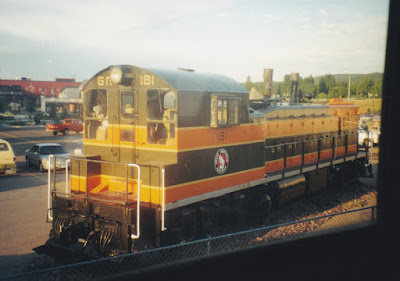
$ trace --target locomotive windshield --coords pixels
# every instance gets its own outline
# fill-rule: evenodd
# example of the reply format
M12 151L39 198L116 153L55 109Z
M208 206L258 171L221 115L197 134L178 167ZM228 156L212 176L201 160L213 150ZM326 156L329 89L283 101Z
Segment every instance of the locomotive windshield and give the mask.
M108 136L107 132L108 120L107 91L104 89L93 89L86 92L85 98L85 112L86 120L85 124L86 128L86 133L85 138L90 139L107 140Z
M120 105L121 110L121 114L123 118L128 119L134 118L134 110L135 106L134 101L134 92L132 91L121 91L121 107Z
M95 89L88 92L88 99L89 103L87 103L86 113L86 117L90 117L103 118L108 115L107 114L107 94L106 90L99 90Z

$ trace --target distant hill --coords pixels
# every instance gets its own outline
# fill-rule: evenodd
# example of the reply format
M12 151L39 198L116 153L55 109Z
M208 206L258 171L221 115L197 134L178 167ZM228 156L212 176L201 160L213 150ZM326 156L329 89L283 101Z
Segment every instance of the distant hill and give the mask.
M383 73L382 73L374 72L376 73L362 74L350 74L350 78L352 83L354 82L355 83L359 82L362 78L371 78L369 79L383 78ZM349 78L349 74L332 74L335 78L335 80L336 82L345 81L347 82ZM315 82L316 85L322 76L315 76L317 77L313 77Z

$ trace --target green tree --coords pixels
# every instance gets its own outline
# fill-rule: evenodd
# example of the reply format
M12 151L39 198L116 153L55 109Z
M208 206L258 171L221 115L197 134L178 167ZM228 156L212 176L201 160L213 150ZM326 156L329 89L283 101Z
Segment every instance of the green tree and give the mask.
M336 82L334 76L330 74L326 74L319 79L318 86L318 93L329 93L329 90L336 86Z
M253 84L251 80L251 77L249 76L248 75L246 81L243 86L249 91L250 91L253 86Z
M336 86L336 82L335 77L331 74L327 74L325 75L326 83L328 90L331 89Z
M317 88L314 84L314 78L310 75L309 77L303 78L300 79L299 88L300 91L304 94L311 94L313 98L314 97L315 97L317 93Z
M326 99L329 97L324 93L320 93L318 94L317 94L316 98L319 99Z
M314 82L315 82L313 77L312 76L311 74L310 76L305 78L302 80L304 84L314 84Z
M284 76L284 81L282 83L282 93L283 97L290 97L291 92L290 85L291 85L290 80L290 76L291 75L287 74L285 75Z
M328 92L328 88L324 77L321 77L318 82L318 88L317 86L318 93L326 93Z
M278 97L282 97L282 88L281 83L278 83L276 90L276 94Z
M347 81L343 81L343 80L338 82L337 81L336 86L346 88L348 88L348 82Z
M377 97L382 97L382 79L380 78L376 78L378 79L374 79L372 90L372 91L376 98Z
M312 97L315 97L317 93L317 87L313 84L305 84L301 86L300 89L303 94L312 94Z
M264 82L254 82L253 84L253 88L254 86L257 90L259 94L263 95L264 93Z
M336 87L332 87L329 92L328 95L329 98L338 98L342 97L342 98L347 96L348 90L347 88L339 86L334 86Z
M361 99L361 97L367 97L369 92L370 93L371 93L374 85L373 80L369 78L365 78L364 76L357 84L357 93Z

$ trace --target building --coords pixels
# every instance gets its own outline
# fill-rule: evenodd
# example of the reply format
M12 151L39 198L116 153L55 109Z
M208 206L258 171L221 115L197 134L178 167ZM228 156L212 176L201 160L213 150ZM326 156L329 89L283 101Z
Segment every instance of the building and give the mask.
M46 104L53 103L58 106L62 105L67 107L69 109L75 109L71 112L76 112L77 105L83 103L79 96L79 87L81 83L72 78L57 78L53 81L34 81L23 77L21 80L0 80L0 98L6 101L7 107L14 112L18 112L22 110L26 109L28 99L32 100L36 106L37 110L46 111L47 107ZM69 101L73 104L73 106L67 103L70 95L72 100ZM41 103L46 101L44 105Z

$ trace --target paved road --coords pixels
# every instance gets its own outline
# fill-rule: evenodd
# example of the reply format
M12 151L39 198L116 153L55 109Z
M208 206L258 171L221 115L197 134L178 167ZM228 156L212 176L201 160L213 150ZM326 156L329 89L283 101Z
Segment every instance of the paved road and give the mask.
M59 135L53 136L51 132L46 132L44 126L32 126L10 127L0 127L0 138L7 140L13 148L16 155L17 165L19 173L32 172L37 170L25 167L25 161L24 154L25 150L29 148L36 143L53 142L59 143L63 145L65 149L66 149L72 153L75 148L82 148L82 133L77 134L72 132L67 136Z
M41 258L36 254L31 249L46 243L51 225L46 223L47 209L47 173L40 173L37 168L32 168L26 167L25 163L24 152L34 144L44 142L56 142L62 144L66 149L72 153L75 148L82 148L82 134L78 134L72 133L67 136L58 135L54 137L50 132L46 132L44 126L28 126L18 128L4 127L0 127L0 138L5 139L10 142L16 155L17 165L17 174L13 175L0 175L0 277L2 276L16 273L32 261ZM56 176L58 184L62 186L65 184L65 174L59 171Z

